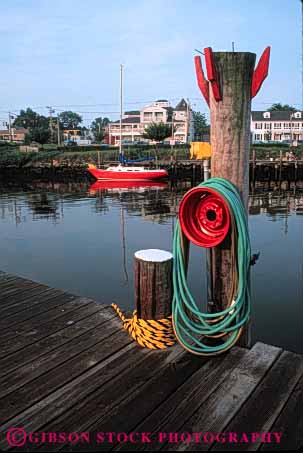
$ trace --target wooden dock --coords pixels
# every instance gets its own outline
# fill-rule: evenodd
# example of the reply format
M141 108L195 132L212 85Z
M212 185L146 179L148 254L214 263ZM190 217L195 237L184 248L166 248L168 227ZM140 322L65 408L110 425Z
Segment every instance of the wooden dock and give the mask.
M14 440L15 426L33 434L24 447L15 447L14 451L61 451L160 450L279 450L285 449L299 450L303 445L303 357L270 345L258 343L249 350L236 347L223 356L209 359L202 359L186 353L178 346L162 351L151 351L138 347L122 329L120 321L109 306L101 305L90 299L76 296L12 275L0 273L0 451L13 449L6 437L11 436L11 444ZM49 437L43 438L42 433L59 433L75 433L70 437L61 436L56 442L47 443ZM233 433L233 443L221 442L222 437L212 438L218 433ZM281 444L277 443L274 433L282 433ZM251 433L259 433L259 437L253 442ZM23 443L22 430L16 442ZM116 433L104 436L104 443L101 433ZM72 443L79 436L78 444Z

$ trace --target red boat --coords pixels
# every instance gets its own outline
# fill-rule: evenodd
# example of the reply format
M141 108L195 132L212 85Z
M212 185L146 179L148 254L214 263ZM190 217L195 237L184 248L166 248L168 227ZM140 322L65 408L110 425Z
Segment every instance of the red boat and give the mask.
M168 188L168 182L152 181L126 181L104 180L98 180L91 185L89 189L90 193L94 193L99 190L121 189L125 189L156 188Z
M155 181L162 180L168 178L168 174L166 170L156 169L154 170L146 169L143 167L127 167L120 165L112 167L108 167L107 169L99 169L95 166L90 164L89 163L88 170L92 176L99 180L131 181Z

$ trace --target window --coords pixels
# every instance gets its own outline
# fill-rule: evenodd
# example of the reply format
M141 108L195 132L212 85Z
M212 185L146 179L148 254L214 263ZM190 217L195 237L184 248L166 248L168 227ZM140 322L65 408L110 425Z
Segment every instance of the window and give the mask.
M163 112L155 112L155 119L158 120L163 120Z
M300 127L300 123L298 122L294 123L293 122L293 127L297 129Z
M274 123L274 129L281 129L281 123Z
M262 123L257 123L256 121L255 125L255 129L262 129Z
M270 118L270 112L264 112L263 115L264 118Z
M290 123L284 123L284 129L290 129L291 125Z
M264 129L271 130L271 125L272 127L271 123L265 123L264 125Z
M152 121L152 113L150 112L144 112L144 121Z
M262 134L255 134L255 140L260 141L258 140L262 140Z
M139 127L137 125L133 125L133 128L136 129Z
M301 112L296 112L294 115L295 118L301 118Z

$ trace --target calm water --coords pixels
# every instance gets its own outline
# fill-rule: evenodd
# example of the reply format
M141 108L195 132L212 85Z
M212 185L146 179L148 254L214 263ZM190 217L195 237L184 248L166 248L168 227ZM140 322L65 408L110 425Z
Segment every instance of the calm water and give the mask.
M61 184L57 183L37 183L12 187L0 185L0 269L51 285L81 295L91 297L107 305L114 301L123 308L133 308L133 282L132 277L133 255L136 250L148 248L171 250L171 246L176 212L183 193L190 187L189 183L181 183L178 188L162 187L147 187L131 189L98 187L84 183ZM260 259L252 271L253 305L253 341L259 340L303 353L303 331L302 327L303 311L303 192L298 190L289 192L281 191L263 192L259 189L250 198L250 230L253 251L261 251ZM190 269L190 282L194 295L205 300L205 257L202 249L195 247L191 250Z

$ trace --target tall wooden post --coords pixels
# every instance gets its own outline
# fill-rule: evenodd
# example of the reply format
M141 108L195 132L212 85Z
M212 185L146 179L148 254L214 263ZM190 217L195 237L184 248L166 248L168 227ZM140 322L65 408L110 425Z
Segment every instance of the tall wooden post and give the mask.
M211 176L225 178L231 181L238 188L245 206L248 207L249 181L250 124L251 120L251 88L256 55L251 53L215 52L214 57L222 98L221 102L216 101L210 89L211 138L212 157L211 162ZM212 250L212 309L220 310L226 308L228 303L231 285L232 266L230 238L228 236L224 242ZM249 346L249 328L242 336L242 346Z
M195 57L196 70L199 87L206 101L210 107L211 129L211 176L225 178L233 183L238 189L245 207L248 209L249 179L250 126L251 120L251 98L257 94L267 74L268 70L270 48L265 49L256 70L254 70L256 54L247 52L212 52L211 48L204 48L208 80L204 76L200 57ZM229 235L225 240L211 251L211 272L210 281L212 297L209 306L209 311L218 311L226 308L229 301L231 285L232 265L231 242ZM245 328L239 342L242 346L249 346L249 329Z

